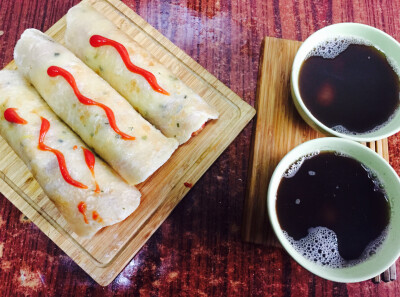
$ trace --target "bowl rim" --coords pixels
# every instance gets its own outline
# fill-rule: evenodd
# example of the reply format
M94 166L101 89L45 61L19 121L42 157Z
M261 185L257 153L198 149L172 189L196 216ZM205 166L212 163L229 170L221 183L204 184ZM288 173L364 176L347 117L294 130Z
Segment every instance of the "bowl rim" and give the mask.
M373 133L377 133L391 122L395 116L391 119L380 129L374 132L355 134L347 134L336 131L328 127L316 118L305 105L300 94L298 80L300 74L301 64L302 64L305 59L300 56L310 44L319 44L323 38L317 38L325 32L330 31L334 28L343 29L359 29L376 33L382 36L397 46L400 51L400 43L390 35L374 27L360 23L350 22L343 22L330 25L318 30L309 36L302 44L299 48L296 54L292 64L291 78L290 81L292 97L296 108L304 120L315 129L323 132L329 136L335 136L360 142L368 142L375 141L386 138L400 131L400 124L398 127L391 129L385 133L379 133L379 135L373 136L369 136ZM343 33L343 35L365 38L361 36L355 33L353 34ZM396 115L400 113L400 107L392 114ZM339 32L332 35L333 36L340 36ZM379 48L379 44L375 44L372 42L375 47ZM396 61L399 67L400 67L400 61ZM329 39L328 35L325 39ZM294 66L300 65L298 68ZM297 69L300 71L295 71Z
M287 153L281 160L276 167L270 179L267 195L267 212L270 224L277 238L284 249L297 263L310 272L322 278L332 281L344 283L351 283L364 281L372 278L380 274L392 265L400 257L400 244L398 247L383 265L375 270L365 272L364 270L356 276L351 277L338 275L334 273L343 269L357 269L357 265L362 265L365 261L350 267L342 268L331 268L317 264L309 260L296 251L283 234L277 217L276 208L276 192L272 188L278 189L278 186L273 186L281 180L283 172L294 162L303 156L318 151L341 151L337 149L321 149L322 146L327 147L332 146L332 143L351 146L357 150L362 150L371 156L385 168L385 172L393 175L397 181L400 188L400 179L396 172L385 159L367 147L354 141L346 139L334 137L322 137L305 142L297 146ZM314 149L304 152L302 149L308 145ZM351 154L346 152L346 154L353 158L356 158L355 153ZM379 249L376 255L380 255Z

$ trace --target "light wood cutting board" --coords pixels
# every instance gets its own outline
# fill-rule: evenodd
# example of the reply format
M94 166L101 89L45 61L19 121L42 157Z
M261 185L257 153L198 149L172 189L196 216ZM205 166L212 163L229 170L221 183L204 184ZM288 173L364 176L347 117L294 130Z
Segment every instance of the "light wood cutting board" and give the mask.
M53 204L43 192L26 167L4 140L0 136L0 191L100 285L108 285L122 270L190 189L184 186L185 182L194 184L242 130L255 114L255 110L156 30L119 0L84 0L108 18L154 55L176 75L220 112L219 120L210 122L200 134L178 148L169 161L147 180L138 186L142 194L140 207L128 218L119 224L105 228L99 232L90 240L80 238L74 234ZM66 24L65 16L46 32L62 44ZM6 68L16 69L12 61Z
M314 130L303 121L293 104L290 92L290 77L293 60L302 42L266 37L263 42L259 70L256 106L257 115L253 133L247 187L243 217L242 236L245 241L272 246L281 246L276 238L268 219L266 204L268 186L270 178L279 161L291 150L296 146L306 141L324 136ZM387 138L376 142L363 143L389 161L388 144ZM392 280L396 278L396 268L393 264L387 272L389 276L384 275L384 279Z

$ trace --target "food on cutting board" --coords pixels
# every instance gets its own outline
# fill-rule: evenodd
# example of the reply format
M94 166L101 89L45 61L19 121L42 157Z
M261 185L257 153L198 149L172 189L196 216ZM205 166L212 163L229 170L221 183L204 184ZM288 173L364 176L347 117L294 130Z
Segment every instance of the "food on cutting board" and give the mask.
M199 132L210 119L217 119L219 115L217 111L207 103L197 94L179 79L144 48L118 28L115 24L89 6L79 5L70 9L67 15L67 27L65 35L66 46L102 77L129 101L132 106L140 112L142 116L157 127L164 135L177 139L181 145Z
M31 85L17 71L3 70L0 73L0 134L24 162L44 191L55 205L77 235L90 237L103 227L117 223L125 219L138 207L141 194L135 187L127 184L106 164L92 153L77 135L66 126L51 110Z
M20 72L31 82L55 113L83 139L86 143L127 181L134 185L143 181L167 161L178 146L176 139L166 137L137 113L131 105L105 81L68 50L40 31L33 29L27 29L22 35L14 50L14 58Z

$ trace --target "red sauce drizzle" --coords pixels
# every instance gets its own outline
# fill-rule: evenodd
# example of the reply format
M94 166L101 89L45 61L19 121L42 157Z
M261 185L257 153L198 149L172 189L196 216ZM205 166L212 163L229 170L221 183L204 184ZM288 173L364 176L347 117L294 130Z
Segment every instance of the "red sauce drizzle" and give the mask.
M102 218L101 218L97 212L98 211L93 211L92 214L93 221L94 219L95 221L98 220L98 222L101 222L99 223L103 222Z
M80 102L85 105L94 105L102 108L105 112L109 121L111 128L125 140L135 140L135 137L126 134L119 130L116 124L115 116L112 110L107 106L103 104L90 99L82 95L77 87L76 82L73 76L66 70L62 68L55 66L50 66L47 71L47 72L50 77L62 76L69 84L72 88L79 101Z
M16 111L18 109L14 108L7 108L4 112L4 118L9 122L17 124L20 124L24 125L28 123L28 122L19 116Z
M81 201L78 205L78 209L80 213L82 213L84 220L85 223L88 224L89 224L86 214L86 212L87 206L85 202Z
M89 150L83 147L82 148L82 149L84 153L85 160L88 167L92 174L92 176L95 181L96 189L95 188L95 193L100 193L100 189L98 184L95 178L94 166L95 164L95 157L93 153Z
M204 128L206 124L205 122L197 131L193 132L191 136L193 137L194 136L198 135Z
M50 124L48 120L42 117L41 118L41 126L39 139L38 148L39 149L43 151L49 151L56 155L60 170L63 177L66 182L74 186L80 188L85 189L89 188L87 186L73 179L70 175L67 168L64 155L59 151L48 146L44 144L44 140L46 135L50 128Z
M99 216L100 215L96 212L98 211L94 211L93 210L92 215L93 220L97 220Z
M193 186L193 184L186 182L184 183L185 187L190 188L194 187Z
M105 45L113 46L117 50L121 57L128 70L139 75L143 76L150 85L154 91L158 92L165 95L171 95L159 85L158 85L156 77L150 72L133 64L130 59L127 51L124 45L115 41L99 35L93 35L90 39L90 45L94 47L107 46Z

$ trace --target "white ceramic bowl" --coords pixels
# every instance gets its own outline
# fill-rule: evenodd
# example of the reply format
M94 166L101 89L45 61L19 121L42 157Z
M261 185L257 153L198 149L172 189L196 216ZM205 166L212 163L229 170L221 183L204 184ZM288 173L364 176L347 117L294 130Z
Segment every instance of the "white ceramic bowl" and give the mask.
M309 37L305 41L299 49L295 57L292 68L291 79L291 86L292 96L295 105L302 118L311 126L315 129L325 134L349 139L362 142L374 141L388 137L400 131L400 112L397 111L394 117L388 123L378 130L373 132L354 135L341 133L331 129L315 118L305 105L300 95L298 82L300 69L309 52L319 44L324 41L333 37L338 36L345 37L349 36L364 39L382 51L395 63L400 67L400 44L393 38L382 31L370 26L356 23L340 23L325 27L314 33Z
M269 218L276 235L282 245L286 250L298 263L311 272L323 278L334 281L347 283L363 281L372 278L381 273L397 260L400 254L400 180L397 174L389 164L380 156L370 149L356 142L344 139L333 137L326 137L313 140L304 143L298 146L288 153L280 162L277 166L271 178L269 186L267 202ZM283 233L278 220L276 210L276 195L282 177L286 170L294 163L302 157L311 153L320 151L334 151L343 153L352 157L365 165L371 169L376 173L378 178L383 185L390 203L391 210L391 214L387 236L375 255L371 256L366 260L361 263L354 266L343 268L330 268L310 261L295 250Z

